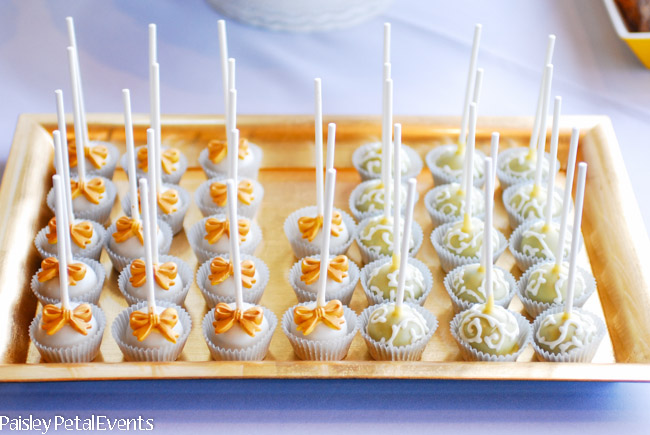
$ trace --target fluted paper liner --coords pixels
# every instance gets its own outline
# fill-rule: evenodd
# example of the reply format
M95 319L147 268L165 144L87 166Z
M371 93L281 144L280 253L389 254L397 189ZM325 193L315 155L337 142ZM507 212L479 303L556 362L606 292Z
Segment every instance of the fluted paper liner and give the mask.
M450 144L438 146L429 151L425 157L426 164L434 179L434 185L439 186L455 182L462 183L462 177L457 177L445 171L437 165L437 161L441 155L448 151L455 151L458 145ZM481 188L485 182L485 174L482 174L480 177L474 174L473 181L474 186ZM475 163L477 158L481 162L485 159L485 155L482 151L475 149L474 155ZM475 168L480 165L475 164ZM480 166L482 169L482 164Z
M454 292L452 286L453 278L458 274L463 272L466 265L461 265L449 272L445 277L443 283L446 290L452 302L452 307L455 313L458 313L471 307L474 303L460 299ZM497 266L493 268L500 269L503 273L509 289L505 297L494 301L495 304L507 309L511 301L517 291L518 286L516 280L512 274L506 270Z
M257 145L248 141L249 148L253 155L253 161L251 165L245 167L238 164L238 177L249 178L253 180L257 180L263 157L263 150ZM208 179L218 177L223 178L227 178L227 172L218 172L210 167L211 163L209 159L209 152L207 146L199 153L199 162Z
M534 319L542 312L554 306L564 306L564 302L557 304L552 304L543 302L539 302L532 299L525 295L525 290L531 274L541 265L547 263L554 263L554 261L543 261L532 266L522 275L518 283L517 289L519 298L529 316ZM585 290L580 297L575 297L573 303L575 307L582 307L595 291L597 286L595 278L590 272L578 266L576 272L583 277L585 284Z
M111 212L117 195L117 190L115 184L110 180L104 177L98 176L88 176L88 179L101 178L104 180L105 186L105 192L106 200L97 205L93 205L91 209L87 210L74 210L75 219L91 220L99 223L103 225L109 221ZM55 199L54 190L52 187L47 195L46 202L52 213L55 213ZM70 178L77 180L76 176Z
M107 230L100 224L94 221L88 220L92 224L94 233L98 236L95 244L87 247L82 251L73 253L74 257L89 258L98 262L107 236ZM42 259L49 257L58 257L58 249L56 244L50 244L47 239L48 227L46 226L38 232L34 240L34 244Z
M381 173L377 174L373 174L362 167L362 158L368 148L374 145L377 142L371 142L357 148L353 153L352 160L353 165L358 172L362 179L364 181L381 178ZM402 150L405 152L409 159L410 165L407 173L401 176L402 181L407 181L408 179L417 177L423 169L423 163L421 158L415 150L409 146L402 144Z
M269 327L266 331L260 332L262 336L255 344L249 347L241 349L229 349L216 345L214 341L215 334L213 325L214 319L214 307L204 316L202 323L202 329L204 338L209 349L213 359L219 361L259 361L263 360L268 352L269 346L275 330L277 326L277 317L273 312L264 306L260 306L263 310L263 315L268 321Z
M131 306L120 312L113 322L111 329L112 335L127 361L167 362L174 361L179 357L188 338L192 327L191 319L188 313L181 307L167 301L157 300L156 305L166 308L174 308L178 314L178 321L180 321L183 327L183 332L178 338L176 343L168 342L163 346L156 348L152 348L136 347L126 343L123 339L129 328L129 318L132 312L142 309L147 309L147 302L145 301L139 303Z
M203 219L193 225L188 232L187 237L191 247L195 254L200 264L205 262L216 256L220 256L229 252L229 247L223 252L219 252L203 249L201 240L206 236L205 227L205 223L208 218L216 218L220 220L228 219L225 214L219 214L210 216ZM256 249L262 240L262 233L258 224L248 217L250 224L250 231L246 241L240 244L240 253L250 255L254 255ZM238 220L244 218L244 216L238 215ZM222 237L228 237L225 233Z
M95 359L99 352L104 330L106 325L106 319L102 309L91 303L92 316L96 319L97 327L94 332L90 335L82 342L72 346L65 346L51 347L38 342L35 338L35 334L36 328L40 327L42 313L37 315L30 324L29 333L30 339L40 353L42 359L47 362L62 363L73 363L90 362Z
M189 193L183 188L177 185L164 184L165 187L176 190L179 195L179 200L180 204L175 212L168 214L162 212L159 206L157 206L157 218L167 223L171 228L173 235L178 234L183 228L183 221L191 203L191 198ZM120 202L125 215L131 217L131 204L130 195L125 195Z
M526 184L533 184L533 181L526 181L509 186L504 192L502 197L503 204L507 214L510 227L514 230L524 223L533 220L543 219L545 216L537 217L533 217L525 218L518 213L510 204L510 200L514 195L519 187ZM563 196L563 190L558 187L554 187L555 192ZM570 213L573 209L573 201L570 201ZM559 219L559 216L553 216L553 220Z
M258 304L262 297L269 280L270 274L267 265L260 259L251 255L241 253L240 258L242 262L246 260L253 261L257 274L257 282L249 289L243 287L243 301L252 304ZM234 294L232 297L216 295L206 287L206 281L211 273L210 264L213 258L220 257L229 260L230 256L228 253L215 255L201 264L196 276L196 282L209 308L213 308L220 302L227 303L231 303L235 302Z
M369 281L371 272L387 263L391 263L393 259L386 257L374 261L364 266L361 272L361 278L360 278L363 290L366 296L369 306L380 304L386 302L395 302L384 299L383 295L376 295L369 287ZM408 259L408 263L418 269L422 274L424 278L424 287L423 292L420 297L414 300L406 299L406 294L404 301L411 304L423 306L433 287L433 277L429 268L419 260L410 256Z
M116 253L110 246L110 242L112 238L112 234L116 233L116 223L113 223L108 229L104 247L113 265L114 269L118 272L120 272L135 259L141 256L133 257L126 257ZM169 225L165 222L159 219L156 221L162 233L162 242L159 246L159 255L165 255L169 252L173 238L172 231Z
M359 280L360 272L359 267L352 260L348 258L349 267L348 272L349 279L348 283L336 291L333 292L328 290L325 297L327 301L335 299L340 300L343 305L348 305L353 295L353 293ZM299 259L292 267L289 272L289 281L299 302L303 303L317 300L317 293L307 290L306 285L301 279L302 274L301 265L303 259ZM320 255L311 255L310 257L320 261ZM330 255L330 260L336 256Z
M210 187L213 182L225 182L227 178L223 175L209 179L202 183L196 190L194 194L194 199L202 214L205 217L217 214L227 214L227 206L220 207L214 203L210 194ZM254 198L251 204L244 204L237 200L237 214L253 219L262 202L264 195L264 189L262 185L254 179L245 177L253 183L253 192ZM239 176L238 182L246 178Z
M482 352L475 349L461 339L458 333L463 312L456 314L450 324L450 332L457 343L464 360L469 361L500 362L514 362L528 346L532 339L532 335L531 326L527 319L517 312L511 312L515 318L519 327L519 336L517 341L518 349L513 353L505 355L494 355Z
M181 151L179 161L177 164L177 169L170 174L168 174L160 167L163 184L170 184L179 185L180 180L187 170L188 166L188 161L186 156ZM147 173L138 167L137 156L138 149L144 146L139 146L135 148L136 156L136 160L135 164L136 172L136 179L145 178L147 177ZM127 153L124 153L121 158L120 163L125 173L128 175ZM162 147L163 152L171 147Z
M180 258L168 255L161 255L159 258L159 265L168 262L174 262L177 266L177 273L181 280L183 285L180 289L170 289L164 292L164 296L156 296L156 301L164 300L177 305L182 306L193 281L194 276L192 271L188 265ZM132 275L129 267L124 267L121 272L118 278L118 288L126 300L129 305L133 305L143 302L147 302L146 298L142 299L128 292L127 285ZM140 258L144 261L144 257Z
M480 256L478 255L471 257L464 257L451 252L443 244L443 238L448 229L456 223L453 222L437 227L431 234L430 238L435 250L438 255L443 271L448 272L464 264L479 263L480 261ZM495 263L505 250L507 246L507 241L504 235L498 230L494 228L497 233L499 241L496 249L493 254L493 262Z
M315 255L320 254L321 246L313 243L309 243L306 239L303 239L298 224L298 220L304 216L316 216L317 210L317 206L308 206L297 210L288 216L284 223L284 230L296 258L302 258ZM343 222L348 230L349 238L346 242L333 247L330 240L330 254L335 255L341 255L346 253L354 240L358 229L354 219L347 213L337 208L333 210L341 213Z
M497 176L503 192L509 187L524 181L534 181L531 179L515 176L508 174L502 169L506 161L510 161L517 152L524 147L515 147L513 148L505 149L499 153L497 160ZM544 159L550 162L551 157L550 153L544 152ZM548 177L548 171L542 171L542 177L543 179ZM560 162L556 158L556 167L560 169ZM524 149L528 152L528 146Z
M297 357L302 360L323 361L336 361L343 360L346 356L359 327L357 315L348 306L343 305L344 316L348 330L347 335L329 340L311 340L303 338L292 332L290 326L293 322L294 314L294 309L298 306L305 305L301 303L290 307L284 314L282 318L282 329L289 340Z
M377 341L371 338L367 331L370 316L380 305L373 305L366 308L360 315L360 332L366 343L369 353L375 360L390 361L416 361L420 360L427 345L438 326L438 322L435 316L428 310L423 307L405 302L404 305L407 305L418 312L424 319L429 330L426 335L414 343L404 346L397 346Z
M91 259L80 257L74 257L75 262L81 262L85 264L95 272L97 279L96 285L91 289L80 295L74 297L70 296L70 301L75 302L88 302L97 305L102 290L106 275L104 268L98 261ZM61 302L59 298L49 298L41 293L41 289L43 285L38 279L38 275L42 270L42 266L33 276L30 285L32 291L42 305L52 304L55 305ZM59 280L58 276L54 279Z
M358 209L356 203L358 198L368 186L379 180L373 179L370 180L364 181L355 187L351 193L349 199L349 208L356 221L361 221L367 218L383 214L383 209L379 209L372 211L362 211ZM400 208L403 215L406 205L405 201ZM415 202L417 203L419 196L418 192L415 192ZM406 185L402 182L402 186L406 189ZM401 197L405 198L406 194Z
M363 264L367 264L383 258L389 258L392 256L374 252L361 241L361 235L371 218L366 218L358 226L355 238L361 254ZM414 243L413 247L409 250L409 256L414 257L421 247L423 239L423 232L421 226L413 219L412 226L412 234Z

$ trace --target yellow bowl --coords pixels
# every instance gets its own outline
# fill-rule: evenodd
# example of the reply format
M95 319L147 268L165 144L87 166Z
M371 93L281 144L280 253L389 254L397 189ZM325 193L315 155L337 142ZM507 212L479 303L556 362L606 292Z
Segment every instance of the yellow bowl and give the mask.
M603 0L613 25L620 39L626 42L630 48L643 64L646 68L650 69L650 32L630 32L627 28L626 24L614 0Z

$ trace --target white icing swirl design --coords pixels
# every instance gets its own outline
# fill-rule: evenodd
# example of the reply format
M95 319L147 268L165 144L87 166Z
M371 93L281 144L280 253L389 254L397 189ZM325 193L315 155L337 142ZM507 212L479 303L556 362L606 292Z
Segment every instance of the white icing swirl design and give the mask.
M424 289L424 276L418 268L407 263L407 272L404 289L404 299L413 301L417 299L416 294L417 289L421 294ZM385 274L388 281L389 295L389 301L395 301L399 274L399 268L394 271L390 271L391 264L389 263L373 269L369 276L368 282L372 282L373 278L377 277L381 273ZM384 291L375 285L370 285L369 288L376 296L384 297ZM385 272L388 268L388 273Z
M541 288L547 281L548 275L552 273L553 263L543 263L538 266L530 275L526 286L525 295L534 300L537 298ZM568 263L565 262L561 264L559 276L553 287L554 294L553 303L558 304L565 302L562 289L566 292L568 276ZM575 278L574 299L579 297L584 293L586 286L584 278L581 273L576 273Z
M465 200L464 195L459 199L460 207L458 205L455 201L451 201L452 197L457 196L461 186L457 183L450 183L452 184L443 185L442 188L437 191L432 202L433 208L448 216L461 216L465 210ZM483 195L482 191L474 187L472 198L472 215L481 214L484 210L484 202L482 199Z
M469 300L470 296L481 303L486 303L485 278L483 278L477 289L468 288L465 283L465 274L471 266L472 268L478 269L477 265L471 264L459 269L458 269L452 277L451 285L457 297L462 300ZM492 272L493 291L494 299L499 300L503 299L508 293L508 283L505 278L504 272L500 269L495 267Z
M408 331L411 337L411 343L414 343L425 337L429 330L428 326L423 316L418 312L407 305L402 305L400 320L392 325L391 336L388 340L384 337L381 338L380 343L384 343L392 345L397 336L403 331ZM374 324L384 324L388 322L388 316L394 312L396 307L394 303L379 305L377 309L373 311L369 318L369 323Z
M360 235L360 239L368 249L375 253L380 253L383 247L372 243L376 233L379 233L381 240L385 245L389 252L393 253L393 239L392 235L393 227L393 217L386 218L383 216L376 216L370 220ZM400 238L403 238L403 218L400 218ZM414 242L412 235L410 235L409 242L409 250L413 248Z
M546 188L542 186L538 186L538 192L536 196L532 196L534 183L527 183L518 187L514 194L510 198L509 203L516 213L525 219L532 218L540 218L544 217L547 197ZM562 198L556 190L553 195L553 207L552 214L555 218L561 214L561 210Z
M450 227L443 237L443 244L448 250L457 255L462 255L462 252L469 248L478 249L476 256L478 256L483 242L484 232L484 222L477 218L472 218L472 231L469 233L464 232L462 229L463 224L460 222ZM499 248L499 239L497 231L492 228L491 232L493 252L497 252Z
M379 142L375 142L366 148L362 156L362 164L368 172L375 174L381 174L382 152L382 144ZM405 151L401 148L401 173L406 174L410 166L410 161L409 157ZM394 154L392 142L390 149L391 155L391 162L395 163L392 157Z
M460 338L468 343L483 343L490 349L498 353L502 351L505 345L517 340L519 333L519 326L514 316L504 308L497 305L493 306L492 313L484 313L485 306L481 304L475 304L465 311L460 323L460 327L458 333ZM483 320L488 324L490 328L494 328L493 332L488 335L483 331L483 326L480 321Z
M582 348L590 342L594 338L597 333L598 329L595 323L589 315L584 315L574 310L567 319L564 319L564 312L549 315L542 320L536 334L536 338L539 343L545 345L553 352L557 349L563 353L575 348ZM549 340L540 333L549 329L557 329L560 333L558 337L554 340ZM569 335L572 328L575 328L571 337Z
M384 197L384 188L380 186L381 182L378 180L373 180L372 185L368 186L356 199L357 206L368 204L367 212L383 211ZM404 204L406 196L406 190L401 185L400 200L402 206ZM391 208L394 204L391 197Z
M521 147L509 153L510 159L506 160L505 159L499 167L499 169L509 176L522 178L533 179L536 169L535 159L527 160L527 156L530 150L526 147ZM547 158L544 158L542 162L542 177L546 179L549 169L549 162Z
M456 178L460 178L463 174L463 169L464 165L457 169L453 169L447 164L441 164L440 161L445 157L449 155L457 153L456 149L454 149L442 154L435 163L441 169L446 173ZM481 155L475 153L473 158L474 174L474 178L479 178L483 176L484 165L484 161ZM464 159L465 154L463 153L461 158Z
M544 232L543 229L545 225L544 221L535 222L535 223L522 233L522 240L530 238L536 241L541 248L522 243L521 250L523 254L532 257L541 252L544 258L551 259L555 259L555 248L550 247L548 243L548 239L551 232L557 238L559 231L559 222L551 222L552 227L549 232ZM563 257L568 257L570 249L572 236L571 231L566 231L565 244L563 251Z

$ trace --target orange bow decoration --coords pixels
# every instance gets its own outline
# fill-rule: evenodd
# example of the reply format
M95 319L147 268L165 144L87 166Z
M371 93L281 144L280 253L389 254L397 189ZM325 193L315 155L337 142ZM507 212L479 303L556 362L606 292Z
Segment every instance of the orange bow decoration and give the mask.
M41 325L42 329L46 331L48 335L52 335L59 331L67 322L75 330L83 335L87 335L89 329L91 329L92 310L89 304L81 304L72 310L58 307L55 305L49 304L44 306L42 316Z
M178 316L177 311L173 308L166 308L162 313L156 314L151 308L147 314L140 311L132 312L129 319L129 323L135 337L137 337L138 341L143 341L155 329L169 341L175 343L179 335L172 330L178 321Z
M159 193L157 197L158 201L158 205L165 214L170 214L177 211L177 205L179 201L179 196L178 192L174 189L169 189L162 193Z
M210 185L210 195L214 203L220 207L224 207L227 202L227 188L225 183L221 182L215 182ZM238 185L238 197L241 202L247 205L251 204L255 198L253 194L253 183L248 180L241 180Z
M112 236L116 243L122 243L132 237L137 237L141 244L144 244L142 222L130 218L126 216L122 216L117 220L116 225L116 232L112 234Z
M232 262L221 257L215 257L210 264L211 275L208 276L212 285L216 285L221 283L234 273ZM250 289L257 282L254 278L255 274L255 266L252 260L245 260L241 262L241 273L242 283L244 287Z
M205 223L206 236L203 238L211 244L216 243L224 234L229 235L230 229L229 220L219 220L216 218L208 218ZM244 242L250 230L250 221L241 218L238 222L238 230L240 243Z
M294 321L297 325L297 331L303 331L303 335L309 335L315 328L320 321L333 329L340 330L345 321L342 303L338 300L332 300L322 307L316 307L312 309L305 306L299 306L294 309Z
M312 218L307 216L299 218L298 225L303 239L307 238L310 242L314 240L319 231L323 225L323 216L318 215L318 216ZM340 235L343 230L342 223L342 216L339 211L333 210L331 230L331 235L336 237Z
M84 221L79 223L70 225L70 235L73 242L81 248L85 248L85 246L91 243L93 232L93 227L91 223L87 221ZM52 217L48 223L48 234L46 234L49 244L56 244L58 239L57 234L56 218Z
M161 163L163 170L166 174L172 174L175 170L174 165L179 162L180 158L180 150L173 148L169 148L162 151L161 158ZM148 172L148 147L142 147L138 149L137 155L138 163L138 167L144 171L144 172Z
M328 273L327 275L335 281L340 283L347 276L347 272L349 268L348 258L344 255L338 255L328 262L328 268L327 266ZM301 281L308 285L318 281L320 274L320 260L310 257L309 257L302 260L301 265L302 276L301 277Z
M84 155L88 158L95 168L99 169L106 165L107 161L108 153L108 148L103 145L98 145L93 147L84 147ZM70 167L75 167L77 164L76 143L73 139L68 145L69 159Z
M59 263L57 257L48 257L42 261L41 266L42 270L38 272L37 277L39 282L46 282L59 276ZM86 265L82 263L72 263L67 266L68 271L69 283L70 286L74 286L77 282L82 280L85 276L86 272Z
M213 140L208 143L209 160L216 164L221 162L227 155L228 149L226 141L217 140ZM243 160L249 153L249 145L247 140L242 138L239 142L238 155L238 159Z
M218 303L215 308L215 320L213 324L216 334L226 333L229 330L238 322L242 328L249 336L254 337L256 332L261 331L261 326L263 319L263 309L256 306L251 307L244 311L237 309L231 309L229 305L225 303Z
M94 204L99 204L101 198L106 190L104 181L100 178L95 178L85 182L75 180L71 180L71 197L74 199L83 194L87 200Z
M159 286L165 290L169 290L170 286L175 284L174 280L176 279L178 271L177 265L172 262L167 262L160 265L154 265L154 277ZM135 287L140 287L146 283L146 270L144 261L140 259L137 259L132 262L130 267L131 275L130 282Z

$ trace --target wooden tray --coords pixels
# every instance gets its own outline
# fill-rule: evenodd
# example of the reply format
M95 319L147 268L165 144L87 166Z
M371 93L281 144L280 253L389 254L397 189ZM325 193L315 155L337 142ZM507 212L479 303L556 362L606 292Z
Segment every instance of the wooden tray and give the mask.
M185 301L195 326L178 362L166 363L140 363L124 362L107 326L98 358L90 364L44 364L28 338L28 326L40 306L29 289L29 281L41 262L32 242L36 233L52 217L44 198L51 185L52 165L51 131L57 127L53 115L24 115L20 118L0 192L0 379L10 381L199 378L401 378L454 379L595 380L650 380L650 279L642 264L650 259L650 246L609 119L597 116L563 117L559 150L561 162L567 161L570 127L580 126L582 134L578 159L589 163L583 226L586 250L582 259L584 267L592 267L598 282L598 296L592 296L585 307L605 318L609 331L592 364L555 364L536 361L531 347L514 363L473 363L460 361L459 351L449 332L449 322L453 315L450 301L442 285L444 275L429 239L432 227L421 198L433 185L431 175L425 169L418 178L419 199L415 214L426 235L418 257L432 269L435 284L425 306L438 317L440 324L420 362L378 362L371 360L360 334L355 338L347 358L341 362L298 362L280 327L274 334L269 354L263 362L212 362L199 327L207 308L195 283ZM265 237L256 254L271 268L271 278L261 302L279 316L297 301L286 279L294 258L281 226L291 211L314 203L313 122L309 116L241 116L238 120L241 134L264 149L264 163L258 179L265 187L265 196L257 218ZM198 153L211 138L223 137L223 119L205 116L163 116L163 142L181 148L191 163L180 184L192 193L205 178L197 163ZM380 135L379 119L361 117L339 117L326 120L337 123L336 166L339 170L335 204L346 210L349 193L361 180L350 164L354 148ZM404 142L414 147L423 157L431 147L450 141L458 135L456 118L410 118L397 118L403 125ZM489 134L495 130L501 133L501 148L527 145L532 120L527 118L491 118L479 120L477 146L486 151L489 147ZM124 132L122 115L89 115L90 137L111 141L124 151ZM104 252L102 262L109 272L100 301L110 323L127 304L117 289L117 276ZM183 231L174 240L171 251L196 269L197 262ZM508 236L510 232L498 189L495 225ZM135 117L136 144L144 143L148 117ZM368 304L359 285L350 304L358 313ZM127 191L126 174L119 168L114 177L121 197ZM202 217L194 203L185 218L186 230ZM509 252L497 264L520 275ZM359 250L354 245L348 255L359 263ZM111 218L123 214L117 201ZM521 311L521 303L515 298L510 308Z

